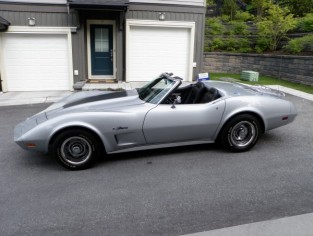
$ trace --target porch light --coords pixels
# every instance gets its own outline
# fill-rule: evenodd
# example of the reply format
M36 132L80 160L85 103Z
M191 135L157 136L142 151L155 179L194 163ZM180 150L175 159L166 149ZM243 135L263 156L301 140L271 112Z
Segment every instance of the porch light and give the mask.
M36 19L32 17L30 18L28 18L28 25L31 26L35 26L36 24Z
M159 13L159 19L160 21L164 21L165 19L165 13Z

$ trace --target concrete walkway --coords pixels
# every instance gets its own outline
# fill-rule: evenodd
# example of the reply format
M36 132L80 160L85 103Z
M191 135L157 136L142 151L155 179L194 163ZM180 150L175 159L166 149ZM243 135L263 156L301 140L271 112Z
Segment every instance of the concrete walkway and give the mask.
M69 91L44 91L42 92L5 92L7 93L0 92L0 106L24 105L27 105L41 103L52 103L57 101L64 97L69 95L73 93Z
M0 92L0 106L24 105L28 105L42 103L52 103L57 101L73 93L74 92L68 91L41 91L39 92ZM137 82L127 83L124 82L120 83L115 83L109 84L111 83L103 84L98 83L90 84L85 84L82 89L83 91L94 90L120 89L119 88L128 90L141 87L148 82Z
M272 220L242 225L203 232L186 235L184 236L313 236L313 213L309 213L311 214L307 214L289 217Z

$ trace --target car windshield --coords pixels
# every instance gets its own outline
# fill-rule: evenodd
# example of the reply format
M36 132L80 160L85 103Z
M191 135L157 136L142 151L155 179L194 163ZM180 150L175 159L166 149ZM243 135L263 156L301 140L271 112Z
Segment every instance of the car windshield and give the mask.
M151 103L156 104L161 101L161 100L174 85L175 81L165 76L161 76L139 89L138 90L139 98L144 101L147 102Z

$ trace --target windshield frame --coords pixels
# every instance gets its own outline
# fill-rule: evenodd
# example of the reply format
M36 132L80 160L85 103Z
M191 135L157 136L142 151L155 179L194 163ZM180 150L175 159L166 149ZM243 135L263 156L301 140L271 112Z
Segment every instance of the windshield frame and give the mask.
M158 105L159 104L174 90L181 84L181 79L174 78L165 73L163 73L155 79L145 85L137 90L138 95L141 100L147 103L154 104ZM154 87L160 84L162 80L165 80L171 83L170 86L166 87L160 88L162 90L157 93L156 92L158 91L154 90ZM166 81L165 84L167 83Z

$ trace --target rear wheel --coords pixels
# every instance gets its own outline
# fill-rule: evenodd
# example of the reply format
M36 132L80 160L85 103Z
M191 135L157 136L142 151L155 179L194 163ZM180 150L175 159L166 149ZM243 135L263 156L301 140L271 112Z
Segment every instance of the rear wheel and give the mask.
M243 114L235 117L228 121L221 131L219 136L219 140L223 147L231 151L236 152L242 152L247 151L253 147L256 143L258 141L261 129L260 124L257 118L251 115L247 114Z
M69 130L65 131L58 136L55 140L53 144L53 152L54 156L60 165L68 169L73 170L79 170L88 168L92 165L99 155L101 147L100 143L96 137L92 134L87 131L78 129L76 130Z

